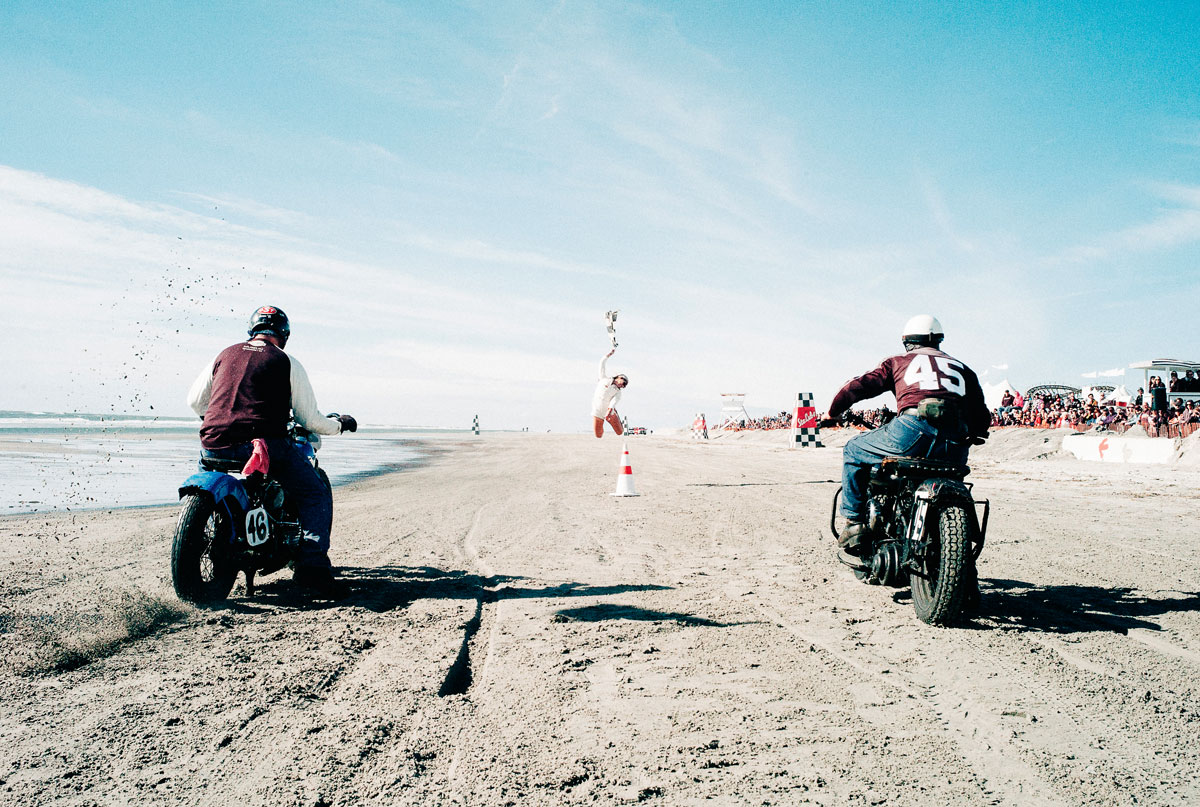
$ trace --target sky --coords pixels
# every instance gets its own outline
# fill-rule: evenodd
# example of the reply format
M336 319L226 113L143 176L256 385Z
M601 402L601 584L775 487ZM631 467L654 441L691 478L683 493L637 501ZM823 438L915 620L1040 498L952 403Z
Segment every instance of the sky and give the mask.
M822 410L841 384L899 350L899 331L912 314L932 313L946 326L945 348L992 382L1086 384L1082 375L1152 358L1200 359L1192 317L1200 287L1200 3L515 2L53 2L7 0L0 7L0 409L186 415L187 386L217 352L242 338L251 311L266 302L284 308L293 323L288 351L305 365L321 406L376 424L486 428L588 431L597 361L609 347L603 314L617 308L619 347L608 368L631 378L619 408L631 423L657 428L686 427L696 412L718 413L721 392L744 392L751 412L789 408L798 392L814 392Z

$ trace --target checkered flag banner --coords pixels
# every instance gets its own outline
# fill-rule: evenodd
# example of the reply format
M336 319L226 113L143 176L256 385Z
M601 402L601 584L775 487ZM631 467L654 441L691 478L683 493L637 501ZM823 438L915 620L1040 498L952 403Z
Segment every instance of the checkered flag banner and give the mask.
M617 348L617 343L615 333L615 323L617 319L618 312L617 310L614 310L606 312L606 328L610 338L613 349Z
M824 447L820 441L817 414L813 404L813 393L799 393L795 410L793 414L792 445L799 445L803 447Z
M473 417L473 423L472 428L473 434L477 436L480 434L479 422L479 418L477 414Z

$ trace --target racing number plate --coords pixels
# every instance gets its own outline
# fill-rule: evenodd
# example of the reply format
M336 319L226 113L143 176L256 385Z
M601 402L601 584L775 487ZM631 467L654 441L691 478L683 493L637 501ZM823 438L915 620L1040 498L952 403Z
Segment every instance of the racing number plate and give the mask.
M245 528L247 543L252 547L256 547L266 542L270 536L270 531L268 514L264 508L258 507L247 512L245 519Z

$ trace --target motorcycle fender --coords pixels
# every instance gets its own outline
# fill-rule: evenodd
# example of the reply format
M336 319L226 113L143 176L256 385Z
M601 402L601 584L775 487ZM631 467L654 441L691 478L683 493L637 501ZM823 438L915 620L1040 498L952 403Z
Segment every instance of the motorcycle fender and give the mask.
M924 538L927 517L932 503L941 500L952 500L969 503L972 499L969 489L962 483L956 480L932 479L923 481L914 493L916 505L908 539L918 545Z
M971 498L968 488L963 484L955 480L935 479L930 479L922 482L914 493L916 504L909 537L914 543L922 541L924 535L927 516L932 503L940 500L951 499L970 502Z
M214 502L221 502L228 497L233 498L240 506L243 511L249 510L250 501L240 480L226 473L210 471L194 473L179 487L179 494L181 498L185 495L198 492L206 492L213 497Z

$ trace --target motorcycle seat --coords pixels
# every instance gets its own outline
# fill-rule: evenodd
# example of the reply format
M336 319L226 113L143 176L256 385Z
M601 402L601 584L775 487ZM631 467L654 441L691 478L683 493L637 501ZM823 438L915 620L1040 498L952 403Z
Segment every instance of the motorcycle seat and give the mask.
M201 466L210 471L229 472L240 472L246 464L245 460L224 459L205 457L201 457L200 462Z
M964 479L970 472L969 466L932 460L904 457L886 457L880 466L873 469L873 476L900 476L918 478L932 478L937 477L955 479Z

